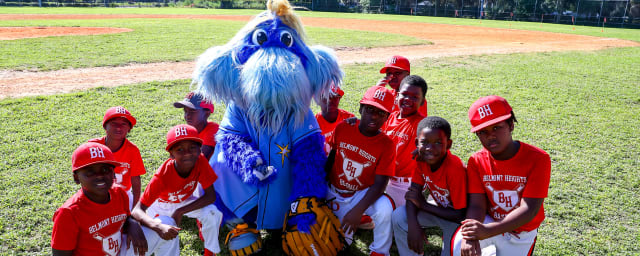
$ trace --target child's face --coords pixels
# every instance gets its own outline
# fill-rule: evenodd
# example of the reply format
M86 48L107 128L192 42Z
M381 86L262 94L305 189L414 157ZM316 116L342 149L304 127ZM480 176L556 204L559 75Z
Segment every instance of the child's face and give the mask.
M401 82L405 77L409 75L409 72L400 69L388 67L386 71L386 76L387 82L391 88L392 88L397 91L399 88Z
M361 120L359 126L359 130L365 135L369 136L377 134L380 129L386 121L389 115L389 113L383 110L378 108L371 105L361 104L360 111L361 116Z
M451 140L447 138L445 132L439 129L433 129L426 127L421 130L416 139L416 145L418 150L418 154L416 160L425 162L430 165L434 165L439 163L443 160L451 146Z
M74 173L74 179L76 183L80 184L84 192L89 198L93 200L107 196L115 178L113 170L114 168L111 164L99 163L97 164L93 164L77 170Z
M501 121L501 122L491 125L480 130L476 131L476 135L480 141L484 148L491 152L493 156L500 155L505 152L509 145L513 142L511 134L513 130L513 124L510 124L506 121Z
M407 83L403 83L399 89L400 89L397 95L396 102L401 112L401 116L409 116L414 114L418 112L419 107L424 103L424 98L422 93L422 89L418 86L414 86Z
M175 160L176 168L179 172L181 170L190 171L194 167L196 162L198 158L201 153L201 145L197 142L190 140L184 140L179 142L174 145L169 149L170 157Z
M339 103L341 99L341 97L339 96L334 96L329 98L328 102L326 101L322 101L320 105L322 113L329 113L338 112L339 110Z
M124 140L126 137L131 128L131 126L128 120L122 117L118 117L110 120L105 124L105 128L106 134L109 139L112 139L117 141Z
M183 108L184 112L184 118L187 124L188 124L197 128L207 124L208 113L209 114L208 110L200 109L193 109L185 107Z

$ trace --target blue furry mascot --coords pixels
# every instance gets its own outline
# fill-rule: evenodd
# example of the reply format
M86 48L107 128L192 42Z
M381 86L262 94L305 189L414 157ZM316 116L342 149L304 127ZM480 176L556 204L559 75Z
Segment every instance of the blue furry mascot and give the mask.
M256 16L225 45L212 47L199 57L193 79L198 91L210 100L226 104L226 111L216 137L217 145L210 162L218 177L214 185L221 201L236 216L248 222L254 221L258 229L281 229L287 213L298 199L314 197L321 199L325 197L327 186L324 169L326 158L323 148L323 138L310 107L311 98L328 99L331 85L341 85L342 74L332 50L321 46L306 46L303 25L286 0L270 0L267 4L268 10ZM314 213L296 215L288 218L288 225L296 225L301 232L308 232L316 220Z

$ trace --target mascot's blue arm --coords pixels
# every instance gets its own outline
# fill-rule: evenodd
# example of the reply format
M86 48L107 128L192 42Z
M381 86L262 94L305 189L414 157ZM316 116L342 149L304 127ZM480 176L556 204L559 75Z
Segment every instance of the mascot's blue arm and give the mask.
M318 132L306 137L294 145L291 152L291 167L293 178L293 184L292 193L290 198L291 202L300 197L312 197L325 198L327 190L326 174L324 168L325 163L327 159L323 149L324 141L324 137ZM315 215L310 213L295 216L288 220L289 225L297 225L299 230L308 233L311 225L315 224Z
M252 143L250 138L226 132L224 130L220 130L216 136L217 143L221 146L227 166L232 169L232 171L238 175L244 183L261 186L271 183L277 177L277 171L275 171L269 176L263 180L261 180L253 174L257 169L267 167L263 164L259 165L258 162L265 163L262 153L258 150L256 145Z

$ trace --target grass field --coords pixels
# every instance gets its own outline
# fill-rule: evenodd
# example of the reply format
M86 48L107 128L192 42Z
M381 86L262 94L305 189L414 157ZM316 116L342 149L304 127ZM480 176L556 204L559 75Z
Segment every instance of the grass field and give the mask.
M509 100L519 121L513 134L516 139L541 147L551 155L552 173L549 195L545 203L547 218L540 228L536 250L536 255L633 255L640 251L640 178L637 174L640 164L639 154L640 136L640 47L586 52L563 52L455 57L423 60L413 63L412 73L423 76L429 84L428 100L429 114L445 117L453 126L453 153L465 160L481 146L469 130L466 113L470 104L479 97L491 94L501 95ZM183 122L181 110L173 108L171 103L180 99L190 89L186 80L131 85L114 88L99 88L77 93L0 100L0 190L6 191L0 195L0 255L50 255L49 243L53 212L79 188L72 180L70 170L70 155L75 147L90 138L101 136L104 132L100 126L102 115L109 106L125 105L139 121L128 138L140 147L148 174L143 177L143 185L148 182L153 172L168 156L164 149L164 137L169 127ZM346 94L340 105L345 109L355 113L363 91L379 79L378 70L382 63L344 66ZM133 12L138 11L184 13L183 9L70 9L0 8L0 13L11 12ZM193 221L186 221L181 237L184 256L201 254L202 243L198 240ZM348 255L366 255L366 241L370 241L370 232L361 232L361 241L349 249ZM196 48L209 46L199 41L176 50L174 55L200 54ZM640 41L638 30L621 30L617 37ZM114 64L88 64L89 60L71 58L67 65L118 65ZM222 118L223 106L218 105L211 120L218 121ZM364 18L387 18L399 19L405 16L360 15ZM428 255L439 255L437 246L428 246ZM25 48L31 48L31 41L17 40ZM175 38L150 40L167 44ZM436 22L424 17L405 17L410 20L422 18L427 22ZM436 245L440 245L436 234L429 239ZM14 57L4 57L0 59L1 66ZM344 41L357 40L346 33ZM84 24L98 21L72 21ZM124 56L118 63L134 56ZM218 39L209 39L208 43L216 43ZM116 23L129 21L107 20ZM507 24L495 22L499 27ZM192 12L212 10L187 10Z

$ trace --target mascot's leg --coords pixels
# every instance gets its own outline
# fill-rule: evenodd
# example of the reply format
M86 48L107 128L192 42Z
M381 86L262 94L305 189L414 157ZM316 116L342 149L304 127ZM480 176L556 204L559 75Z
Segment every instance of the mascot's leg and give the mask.
M324 150L324 137L319 133L314 133L301 140L293 146L291 158L293 185L290 201L294 201L301 197L316 197L322 199L325 197L327 189L326 174L324 168L325 163L327 159ZM314 214L301 214L288 219L288 225L297 225L299 230L303 232L309 232L310 226L314 224L316 220Z

